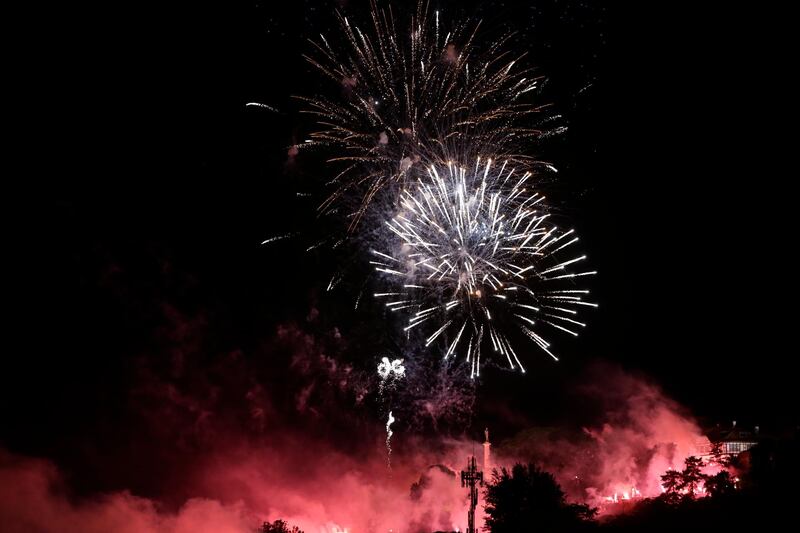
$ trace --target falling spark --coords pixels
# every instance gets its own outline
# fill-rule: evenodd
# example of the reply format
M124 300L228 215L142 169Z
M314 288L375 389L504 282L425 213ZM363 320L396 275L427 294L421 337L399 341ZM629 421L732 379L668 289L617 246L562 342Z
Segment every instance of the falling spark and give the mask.
M250 102L245 105L245 107L255 107L265 109L272 112L276 113L280 113L281 112L277 109L268 105L261 103L254 102Z
M289 234L279 235L280 236L275 236L268 238L261 242L261 245L265 245L271 243L281 240L288 239L294 236L290 232Z

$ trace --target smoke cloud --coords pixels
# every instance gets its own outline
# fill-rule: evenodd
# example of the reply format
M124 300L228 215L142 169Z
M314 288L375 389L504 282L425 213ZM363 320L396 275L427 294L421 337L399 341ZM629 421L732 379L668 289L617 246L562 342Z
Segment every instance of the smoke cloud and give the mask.
M699 454L709 443L696 421L678 404L666 396L658 386L606 363L589 370L584 384L576 388L583 401L596 407L601 416L594 424L583 427L549 427L528 429L502 444L497 451L507 464L519 460L537 462L554 475L570 498L602 508L608 502L607 498L627 499L635 496L654 497L661 494L661 476L669 469L682 469L685 457Z
M427 463L437 458L423 454L404 458L402 467L388 471L384 458L376 454L367 457L334 452L322 444L293 441L292 449L287 448L288 442L269 448L244 447L201 459L186 482L194 496L172 510L161 502L122 491L72 499L65 477L52 463L3 453L0 463L0 518L4 531L11 533L60 531L154 533L212 532L253 533L263 520L283 519L307 532L364 531L428 531L462 528L466 513L464 494L455 477L445 468L429 468Z
M215 345L205 333L213 319L201 313L190 317L165 304L153 351L135 359L125 407L116 423L106 421L88 431L79 460L59 462L0 451L0 529L12 533L75 531L149 533L252 532L265 520L283 519L309 533L388 531L425 532L466 528L467 495L454 474L465 466L468 455L481 452L480 444L436 431L439 418L467 425L475 397L471 388L462 388L459 380L428 373L428 381L399 383L395 392L377 395L377 373L359 369L341 356L348 346L338 330L314 330L313 322L281 324L267 341L247 350ZM494 465L510 465L515 461L535 461L554 474L572 500L600 505L606 496L635 488L648 497L660 493L658 476L696 451L703 435L693 419L651 383L606 366L586 378L587 385L575 389L602 414L596 423L576 428L530 428L493 448ZM383 409L387 399L404 405L395 407L392 468L387 465ZM429 420L428 431L416 431L422 420ZM407 393L419 387L416 403ZM414 372L414 361L408 361L407 372Z
M240 349L226 349L220 354L207 334L210 319L202 313L190 317L168 304L161 308L163 324L155 335L153 352L137 357L133 364L133 379L119 423L94 429L80 446L85 455L60 469L53 461L0 451L0 529L9 533L61 531L155 533L212 532L254 532L263 521L282 519L308 533L346 531L425 531L463 529L466 518L466 496L456 478L431 465L466 461L466 452L457 441L426 442L403 438L394 442L393 468L389 470L375 384L378 378L345 362L341 356L346 344L337 330L321 331L309 323L280 325L269 339L248 354Z

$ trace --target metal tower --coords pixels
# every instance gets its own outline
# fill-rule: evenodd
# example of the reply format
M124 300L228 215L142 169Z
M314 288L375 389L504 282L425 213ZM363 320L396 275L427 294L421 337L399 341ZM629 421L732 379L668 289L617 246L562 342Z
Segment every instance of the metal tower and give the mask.
M478 471L475 456L468 457L467 469L461 472L461 483L462 487L469 487L470 491L470 508L468 516L468 528L466 533L476 533L475 520L475 512L478 501L478 485L483 486L483 471Z
M485 430L485 440L483 444L483 472L489 482L492 474L491 465L491 444L489 441L489 432L488 427Z

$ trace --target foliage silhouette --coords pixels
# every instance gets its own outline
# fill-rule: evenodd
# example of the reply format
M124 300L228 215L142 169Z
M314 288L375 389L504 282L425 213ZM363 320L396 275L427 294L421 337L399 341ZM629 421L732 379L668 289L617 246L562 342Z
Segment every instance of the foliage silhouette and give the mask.
M265 521L259 529L257 533L304 533L297 526L289 527L285 521L279 519L271 523Z
M681 472L682 484L682 489L685 491L686 495L693 498L695 495L699 486L705 479L702 469L705 465L701 459L694 456L690 456L685 459L685 469Z
M582 531L591 526L597 510L585 505L568 503L563 492L551 474L532 464L525 465L517 464L510 471L506 469L494 470L492 478L486 489L485 498L486 526L491 533L518 533L526 531L548 532L563 531Z

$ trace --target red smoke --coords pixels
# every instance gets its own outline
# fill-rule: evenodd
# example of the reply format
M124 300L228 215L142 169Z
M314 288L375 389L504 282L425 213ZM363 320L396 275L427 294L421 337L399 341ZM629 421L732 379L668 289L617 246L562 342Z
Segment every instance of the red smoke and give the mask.
M295 326L281 326L274 338L248 357L239 349L215 356L202 336L207 320L188 320L170 308L157 353L139 358L135 382L129 393L129 413L118 426L96 428L86 440L87 458L62 472L52 462L0 452L0 528L5 533L54 533L64 531L142 533L252 533L263 520L283 519L309 533L400 531L412 532L466 529L467 494L452 473L464 467L467 455L482 448L471 441L417 438L399 418L393 442L392 472L387 469L382 421L375 421L375 404L370 405L366 377L336 357L345 342L337 332L310 334ZM533 429L494 446L495 465L534 461L553 472L571 499L601 505L604 497L634 486L645 496L659 495L659 477L668 467L678 467L703 438L697 424L654 386L618 371L604 369L602 378L593 377L581 394L602 408L603 419L586 429Z
M209 361L203 333L205 320L189 320L171 308L164 308L168 326L161 331L159 353L138 359L135 382L129 393L130 412L121 426L87 436L88 458L64 472L48 461L0 452L0 528L4 533L59 532L63 531L145 533L252 533L265 520L283 519L309 533L318 532L463 529L466 522L466 496L456 478L429 466L454 460L458 468L466 459L466 451L456 449L458 443L416 444L409 436L398 434L392 471L388 471L382 423L374 421L374 406L365 406L365 377L335 357L344 342L335 330L323 335L311 335L294 325L279 326L275 336L250 359L237 349ZM121 487L76 491L75 485L86 485L83 478L100 479L103 486ZM425 474L412 499L411 487Z
M195 496L185 501L176 509L170 511L154 500L135 496L126 491L78 499L71 499L63 477L50 462L3 454L0 464L0 519L5 533L57 532L62 531L144 533L223 532L252 533L263 520L283 519L309 533L330 533L347 528L350 532L401 530L429 531L464 527L466 508L463 491L454 477L437 468L426 468L437 457L420 454L403 460L403 466L389 473L383 456L353 457L334 452L317 443L297 443L294 448L236 449L223 456L210 456L197 465L194 478L186 480ZM424 487L416 491L416 499L411 498L411 485L420 479L420 472L426 472Z
M57 469L47 461L15 457L0 451L0 528L6 533L45 533L61 531L78 531L88 533L134 533L157 532L186 533L195 532L236 533L253 530L247 526L255 522L242 504L223 505L218 501L201 498L188 500L180 509L173 513L160 512L158 504L151 500L134 496L128 492L119 492L77 501L72 500Z
M446 468L428 468L444 462L453 470L460 469L474 443L463 441L423 442L403 434L393 471L389 472L379 435L370 445L349 451L284 428L259 441L227 435L211 452L194 456L191 468L184 473L182 492L189 496L173 508L123 491L88 498L72 499L64 479L50 462L3 455L0 471L0 516L8 533L77 530L89 532L117 531L134 533L251 532L264 520L283 519L309 533L344 531L428 531L465 528L466 494ZM670 467L680 468L685 457L696 453L704 438L696 423L654 386L623 373L606 369L603 382L613 393L593 386L585 390L586 397L612 404L601 424L571 435L554 429L528 430L516 438L493 447L495 465L534 460L553 472L572 499L604 507L606 496L625 493L633 486L645 497L660 495L660 476ZM182 406L188 400L173 395L171 399ZM412 495L411 485L422 480L421 473L426 475ZM302 364L306 373L312 367ZM260 410L252 416L263 417ZM190 409L202 413L205 409Z
M661 475L670 469L682 470L686 457L700 455L710 444L695 420L678 404L665 396L658 386L613 367L603 365L592 371L588 385L581 388L582 400L599 406L603 414L601 420L581 431L559 428L542 428L525 431L496 451L509 463L519 460L537 462L554 475L571 499L604 509L609 500L624 500L639 497L655 497L661 494ZM717 464L706 468L707 474L719 471Z

